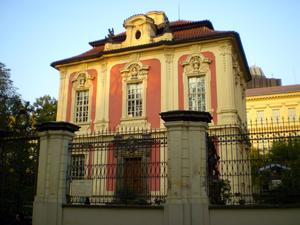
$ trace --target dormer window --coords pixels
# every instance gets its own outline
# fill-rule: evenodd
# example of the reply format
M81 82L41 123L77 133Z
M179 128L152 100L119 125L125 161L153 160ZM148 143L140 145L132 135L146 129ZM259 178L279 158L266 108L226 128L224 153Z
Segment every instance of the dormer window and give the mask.
M111 41L111 35L109 35L108 40L105 44L104 49L106 51L123 48L148 44L158 42L163 40L165 41L169 41L173 40L173 36L169 29L164 29L163 32L158 33L158 28L164 26L164 24L168 24L168 19L164 13L158 11L154 11L144 14L140 14L132 16L125 20L123 25L126 30L126 38L123 42L115 41Z

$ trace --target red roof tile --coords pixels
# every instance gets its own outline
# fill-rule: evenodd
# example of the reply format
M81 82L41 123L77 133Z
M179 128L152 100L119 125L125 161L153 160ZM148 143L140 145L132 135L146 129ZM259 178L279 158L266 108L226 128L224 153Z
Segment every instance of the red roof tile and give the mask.
M246 95L247 97L264 95L281 94L295 92L300 92L300 85L288 85L284 86L278 86L259 88L247 89L246 91Z
M183 30L175 31L173 34L174 41L175 40L180 40L193 38L198 37L219 33L206 27L198 27L196 28L195 28L187 30Z
M176 44L177 41L198 39L203 38L211 38L215 35L222 35L222 34L226 35L233 34L237 39L239 45L241 45L239 37L237 33L233 32L225 32L215 31L210 21L205 20L203 21L192 21L180 20L176 21L173 21L168 24L170 32L172 32L173 36L173 41L163 41L160 43L153 43L141 46L135 46L131 48L149 47L153 45L168 44ZM108 42L107 38L101 40L90 42L90 44L93 48L88 51L76 56L54 62L50 65L54 67L58 65L62 65L68 63L80 61L97 57L99 57L107 52L104 51L104 45ZM126 32L122 32L112 37L112 43L120 43L126 39ZM157 35L161 35L165 32L165 28L166 24L162 24L158 26ZM112 52L117 51L124 51L129 48L123 48L125 49L112 50Z
M83 53L66 59L62 60L62 61L73 62L80 61L82 58L87 59L95 57L93 56L98 56L98 55L100 56L104 49L104 45L99 46L95 47L94 47L91 49ZM58 62L58 65L61 65L65 63L59 63L61 61L56 61ZM54 63L57 63L55 62L51 64L53 66Z

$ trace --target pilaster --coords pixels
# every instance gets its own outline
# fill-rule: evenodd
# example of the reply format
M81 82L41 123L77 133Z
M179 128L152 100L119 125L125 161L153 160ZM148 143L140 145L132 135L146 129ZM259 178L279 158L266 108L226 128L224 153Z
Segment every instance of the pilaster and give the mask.
M221 103L219 108L220 122L219 124L231 124L236 122L237 116L237 110L235 104L235 99L234 90L235 86L233 66L232 55L232 48L231 44L227 43L226 43L220 47L220 55L222 59L223 64L222 68L222 73L220 77L220 78L222 85L221 94L222 98L220 102Z
M68 82L66 78L67 77L67 73L66 69L60 69L60 84L58 102L57 113L57 117L56 119L60 121L66 119L66 115L65 115L67 104L67 96L68 86L67 82Z

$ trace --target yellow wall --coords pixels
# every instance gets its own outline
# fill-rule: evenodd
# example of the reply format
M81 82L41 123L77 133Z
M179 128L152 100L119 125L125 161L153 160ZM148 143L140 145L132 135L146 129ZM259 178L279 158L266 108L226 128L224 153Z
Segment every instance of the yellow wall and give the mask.
M279 121L288 121L289 115L294 109L295 115L295 120L299 119L300 113L300 91L298 92L292 92L288 93L274 94L255 96L249 96L246 98L247 114L247 118L248 122L252 122L252 123L257 121L257 119L260 121L258 117L263 116L263 121L267 120L270 121L278 121L274 117L279 111ZM279 110L276 112L274 111Z

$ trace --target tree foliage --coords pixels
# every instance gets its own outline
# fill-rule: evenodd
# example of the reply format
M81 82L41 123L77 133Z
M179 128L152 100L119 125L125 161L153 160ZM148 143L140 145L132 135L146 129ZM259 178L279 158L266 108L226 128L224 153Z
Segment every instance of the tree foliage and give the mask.
M260 151L253 149L251 157L252 179L253 184L260 193L256 200L266 203L275 203L279 204L294 203L300 203L300 139L296 137L292 138L282 139L274 142L269 152L263 155L258 152Z
M41 97L36 99L36 100L33 104L33 116L36 123L48 122L49 121L55 121L56 119L57 104L57 100L54 98L48 95L45 95Z
M21 99L19 95L16 93L16 89L13 85L13 83L11 79L10 78L10 70L2 63L0 63L0 112L1 110L0 119L0 129L6 131L7 131L11 130L14 125L15 121L15 119L19 111L23 104Z
M31 206L33 199L35 187L35 182L37 171L37 163L39 143L35 130L35 124L53 120L55 120L57 103L56 99L46 95L37 99L32 105L27 101L22 100L20 95L17 92L10 77L10 70L2 63L0 63L0 179L0 224L10 224L10 221L14 216L16 212L20 212L24 213L29 217L31 213ZM29 212L25 211L29 208Z

